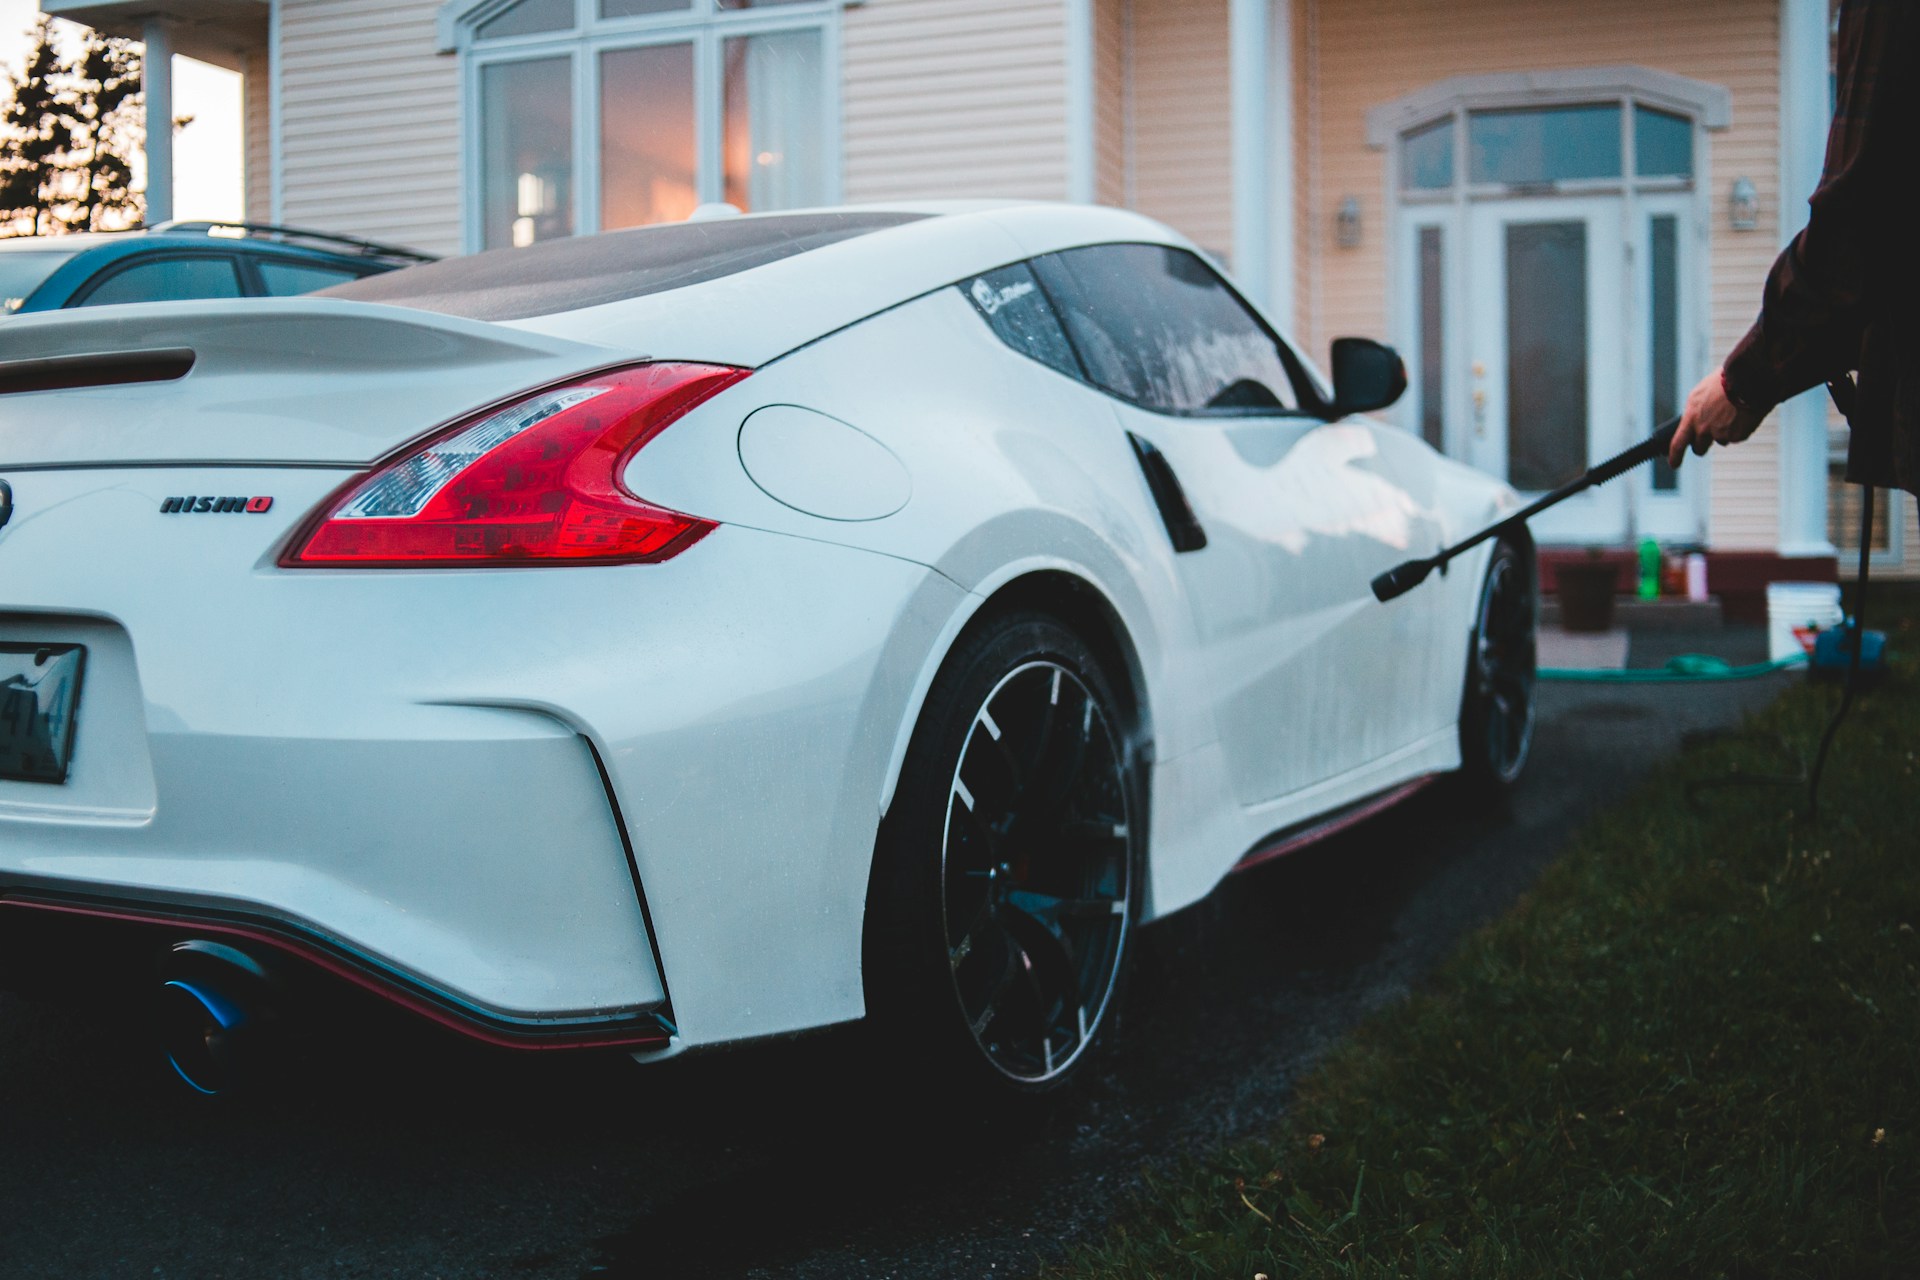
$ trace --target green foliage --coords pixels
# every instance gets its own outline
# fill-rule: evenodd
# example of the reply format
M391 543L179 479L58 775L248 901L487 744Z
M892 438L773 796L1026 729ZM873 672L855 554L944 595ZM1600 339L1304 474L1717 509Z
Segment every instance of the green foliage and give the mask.
M66 56L52 22L43 16L36 26L34 43L25 67L11 79L7 104L0 121L0 235L46 235L72 231L114 229L139 224L143 201L132 189L131 156L145 141L139 118L141 70L139 52L130 41L106 38L87 28L76 53Z
M1586 830L1520 906L1464 944L1424 993L1375 1017L1316 1068L1282 1131L1153 1180L1105 1238L1080 1249L1049 1277L1330 1276L1911 1276L1920 1260L1920 841L1913 824L1920 779L1920 596L1881 591L1874 605L1900 657L1893 682L1858 702L1829 763L1819 826L1794 819L1805 798L1796 789L1716 788L1687 801L1684 783L1780 773L1783 756L1809 758L1837 696L1831 689L1795 687L1742 734L1691 752L1635 799Z

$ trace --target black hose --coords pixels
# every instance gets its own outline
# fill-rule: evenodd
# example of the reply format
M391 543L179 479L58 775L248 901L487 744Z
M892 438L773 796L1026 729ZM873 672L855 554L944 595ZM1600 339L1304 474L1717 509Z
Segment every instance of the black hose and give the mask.
M1865 604L1869 577L1872 527L1875 498L1875 489L1868 485L1863 488L1862 514L1859 541L1858 576L1851 625L1848 635L1851 653L1841 702L1824 733L1810 773L1808 785L1808 811L1810 820L1817 821L1819 813L1819 788L1831 744L1849 712L1856 693L1865 640Z

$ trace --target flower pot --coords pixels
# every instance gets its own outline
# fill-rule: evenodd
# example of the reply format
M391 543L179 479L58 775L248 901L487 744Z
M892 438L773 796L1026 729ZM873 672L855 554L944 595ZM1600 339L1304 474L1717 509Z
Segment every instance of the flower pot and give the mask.
M1569 632L1604 632L1612 629L1620 566L1614 563L1596 562L1559 565L1556 571L1556 588L1560 606L1561 626Z

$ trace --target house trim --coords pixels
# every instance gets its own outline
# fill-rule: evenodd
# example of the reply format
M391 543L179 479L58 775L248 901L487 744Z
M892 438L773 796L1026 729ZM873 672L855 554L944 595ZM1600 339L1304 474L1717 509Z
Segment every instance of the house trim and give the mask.
M1477 108L1532 105L1558 101L1630 98L1692 117L1708 130L1725 130L1731 123L1731 94L1725 87L1637 65L1606 66L1453 77L1435 83L1368 110L1366 118L1367 143L1375 149L1387 149L1403 131L1470 106Z

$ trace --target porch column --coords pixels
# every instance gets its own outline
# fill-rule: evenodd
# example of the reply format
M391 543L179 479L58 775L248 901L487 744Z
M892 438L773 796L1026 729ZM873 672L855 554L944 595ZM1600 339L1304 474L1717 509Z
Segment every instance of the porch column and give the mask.
M159 18L150 18L143 25L142 85L145 105L146 201L146 225L150 226L173 219L173 142L172 45L168 25Z
M1807 224L1807 200L1817 186L1822 169L1830 117L1828 0L1781 0L1780 234L1783 246ZM1776 424L1780 433L1780 487L1779 539L1782 555L1834 555L1827 528L1827 393L1817 388L1779 407Z
M1097 196L1096 168L1095 101L1094 0L1065 0L1066 33L1067 151L1068 156L1067 199L1072 203L1092 204Z
M1293 113L1291 0L1229 0L1233 248L1232 271L1242 286L1284 329L1295 326L1293 279Z

